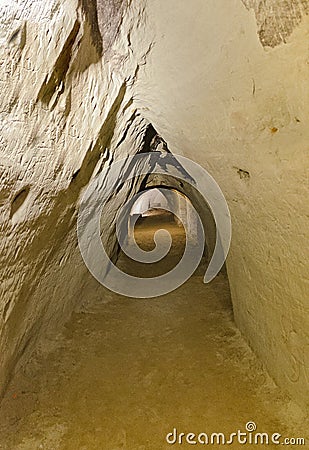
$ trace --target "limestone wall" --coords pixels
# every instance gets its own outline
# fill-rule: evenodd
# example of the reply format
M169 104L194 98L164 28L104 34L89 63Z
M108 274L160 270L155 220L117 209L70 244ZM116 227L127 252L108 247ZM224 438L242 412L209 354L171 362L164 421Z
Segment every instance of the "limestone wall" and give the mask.
M83 263L77 247L76 218L80 197L89 180L110 161L137 152L146 125L132 104L132 84L139 65L144 64L148 48L144 46L140 34L143 24L143 16L137 3L131 5L126 16L121 15L110 21L107 31L100 35L97 11L93 2L24 0L20 2L2 2L0 15L1 27L0 44L1 128L0 156L1 198L0 209L1 231L0 363L0 395L18 362L28 354L40 335L51 329L54 334L67 319L79 300L85 279L90 276ZM112 224L117 206L121 201L121 194L106 214L103 238L108 244L111 253L115 253L115 242L111 235ZM139 44L134 50L127 43L135 37ZM102 2L101 11L107 6ZM123 134L128 138L123 142Z
M135 98L142 112L164 138L172 151L181 153L199 162L212 174L221 187L228 201L232 216L233 226L232 246L227 263L236 322L277 382L301 403L309 401L309 322L307 252L305 241L308 236L308 161L309 117L308 34L308 2L294 1L243 2L239 0L193 0L189 2L182 0L148 0L146 9L155 43L146 65L139 73L135 89ZM276 27L269 25L269 16L276 23ZM282 39L278 39L278 30L281 26ZM256 8L257 3L264 3L263 8ZM261 41L261 29L265 31ZM269 41L272 32L275 39Z
M23 0L1 2L0 63L0 111L1 123L0 160L1 186L0 209L1 231L0 366L0 393L4 388L19 360L29 352L42 332L51 329L55 332L67 319L77 303L88 274L76 247L76 214L81 196L88 183L108 162L137 152L141 147L148 123L152 123L172 151L190 157L208 169L224 191L232 214L233 226L232 248L227 262L236 322L277 382L302 404L308 401L309 369L309 310L306 296L307 280L305 241L308 233L307 178L309 126L308 75L308 3L303 0L270 0L266 2L234 0L99 0L95 2L84 0ZM121 197L113 198L102 225L103 238L114 256L117 248L112 228L115 211L129 192L124 192Z

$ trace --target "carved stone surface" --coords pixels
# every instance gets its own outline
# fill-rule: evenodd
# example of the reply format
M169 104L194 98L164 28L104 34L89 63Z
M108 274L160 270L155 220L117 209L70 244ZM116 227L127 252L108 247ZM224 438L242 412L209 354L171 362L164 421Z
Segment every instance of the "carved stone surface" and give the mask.
M236 322L279 385L308 408L308 321L306 250L305 244L308 234L307 172L308 148L308 2L276 0L146 0L97 0L21 0L17 2L1 2L0 21L0 224L1 230L0 253L1 278L0 313L0 393L4 389L18 363L27 356L43 333L56 332L66 321L81 299L81 292L89 276L77 248L76 217L81 195L90 180L109 162L137 152L143 145L144 134L150 122L171 151L189 157L204 166L218 182L229 203L233 221L233 239L227 265ZM113 196L102 225L103 237L113 258L117 249L113 228L114 213L130 193L126 190Z
M276 47L276 46L286 42L297 26L301 23L303 16L309 14L309 2L306 0L240 0L243 2L247 9L253 9L255 13L258 30L258 34L261 42L264 47Z

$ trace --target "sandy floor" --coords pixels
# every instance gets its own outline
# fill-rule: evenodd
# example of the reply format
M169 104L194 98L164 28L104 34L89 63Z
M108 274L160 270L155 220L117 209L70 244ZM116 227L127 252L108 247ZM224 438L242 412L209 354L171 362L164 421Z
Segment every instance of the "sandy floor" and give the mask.
M201 267L186 284L166 296L146 300L125 298L107 291L94 280L90 280L85 299L80 311L74 313L63 334L46 343L41 347L50 348L49 352L44 351L34 357L12 382L0 409L0 449L49 449L156 450L172 448L193 448L188 444L167 445L166 435L176 427L178 433L205 433L224 432L229 434L239 429L244 433L246 422L255 421L258 432L281 433L283 437L302 437L307 430L298 426L302 419L300 411L274 386L234 325L227 278L221 273L209 286L202 283L203 271ZM168 260L163 264L164 268L175 265L182 247L182 230L169 222L166 226L173 232L175 245ZM151 232L158 218L147 218L137 232L137 238L146 249L151 247ZM225 447L238 449L245 448L278 448L278 445L243 445L236 443ZM119 265L140 274L141 267L129 263L122 255ZM145 276L162 271L159 263L155 268L148 267ZM216 444L210 448L225 448ZM195 444L195 448L208 446Z

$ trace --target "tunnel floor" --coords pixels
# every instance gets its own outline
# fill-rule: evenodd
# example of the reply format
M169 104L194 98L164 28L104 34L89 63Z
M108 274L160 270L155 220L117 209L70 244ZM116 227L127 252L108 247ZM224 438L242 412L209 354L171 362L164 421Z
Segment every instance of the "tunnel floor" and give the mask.
M193 448L188 444L167 445L166 435L176 428L178 433L204 433L245 431L245 425L250 421L255 421L259 432L279 433L288 437L299 435L290 419L298 413L294 407L272 382L234 324L228 282L223 272L211 283L205 286L202 281L203 266L182 287L167 295L153 299L129 299L106 290L90 277L83 305L72 317L62 334L41 344L42 349L15 377L9 387L0 409L0 449L51 449L155 450L171 448ZM158 216L141 221L137 226L136 239L145 248L151 248L153 231L158 224ZM166 226L173 234L174 245L167 265L173 265L183 246L183 231L167 218ZM134 271L133 263L121 254L119 265ZM238 449L248 447L235 443L227 447ZM250 448L265 448L261 445L250 445ZM209 445L213 448L225 448L218 445ZM267 445L271 448L278 445Z

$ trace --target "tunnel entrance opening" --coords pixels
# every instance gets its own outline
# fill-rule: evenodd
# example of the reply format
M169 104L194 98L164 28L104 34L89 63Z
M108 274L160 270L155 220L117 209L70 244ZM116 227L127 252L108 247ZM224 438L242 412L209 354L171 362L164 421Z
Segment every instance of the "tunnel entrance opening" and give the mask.
M131 209L129 216L128 227L128 232L129 236L133 234L134 225L138 226L138 228L149 225L162 222L163 223L170 221L175 221L175 217L171 212L167 210L168 206L168 200L162 191L158 188L151 188L141 192ZM152 218L152 220L148 219Z
M166 234L160 232L164 231L170 236L170 248L160 260L146 264L132 259L121 250L117 263L119 268L130 275L145 278L159 277L173 270L183 259L188 249L201 248L202 256L196 270L200 275L206 272L207 264L207 251L203 254L206 243L197 222L197 217L193 213L193 206L189 198L184 194L173 188L158 185L146 189L140 192L131 206L127 220L128 233L127 238L128 246L133 244L146 253L152 252L166 244Z
M128 239L129 243L134 241L140 249L146 252L150 252L154 250L156 246L163 245L165 236L156 233L164 230L171 236L171 244L169 252L160 260L154 263L145 264L132 260L122 253L117 264L123 270L133 276L137 276L143 278L156 277L168 272L174 268L179 262L183 255L186 243L186 237L185 228L181 221L169 209L175 209L175 202L178 202L176 209L179 205L179 200L175 190L171 190L167 192L159 187L146 189L140 193L131 208L128 219ZM185 223L184 210L182 213L182 219ZM181 217L181 211L178 216Z
M184 194L176 189L163 186L157 186L155 187L150 187L141 192L139 196L133 205L130 211L128 223L128 236L132 235L134 226L134 223L139 227L147 223L146 219L152 217L152 221L148 220L148 223L160 223L173 222L181 228L188 228L187 225L190 224L190 235L187 237L197 243L198 238L196 218L193 216L188 204L192 207L192 204L189 198ZM205 243L199 242L203 245Z

